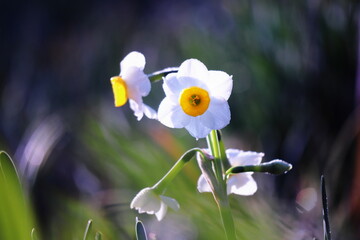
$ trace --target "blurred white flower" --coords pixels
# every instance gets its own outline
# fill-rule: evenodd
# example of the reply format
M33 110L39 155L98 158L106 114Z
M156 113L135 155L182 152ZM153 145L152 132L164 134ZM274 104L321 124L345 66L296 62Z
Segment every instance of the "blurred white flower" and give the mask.
M134 111L134 114L137 118L137 120L141 120L144 114L151 119L156 119L156 112L150 107L143 103L142 97L144 97L148 95L151 89L151 84L149 79L143 71L145 66L145 59L144 55L138 52L134 51L126 56L120 63L120 75L111 78L111 82L115 101L115 106L118 107L123 106L127 101L129 99L130 108Z
M165 215L167 211L168 206L173 209L177 211L180 207L178 202L175 199L161 195L159 195L155 192L154 188L146 188L142 190L135 196L130 205L131 208L135 208L140 213L155 214L158 221L161 221Z
M232 193L234 194L247 196L252 195L257 191L257 185L255 181L252 176L253 172L245 172L243 173L235 174L230 176L227 182L227 193L228 195ZM231 166L235 166L254 165L260 164L264 155L263 153L254 152L250 151L245 151L234 149L227 149L226 154ZM197 187L199 192L211 192L211 189L203 174L198 179Z
M222 71L209 71L203 63L195 59L188 59L181 64L177 73L168 74L164 80L163 86L166 96L160 104L158 112L158 118L161 123L171 128L181 128L185 127L194 138L202 138L207 136L211 130L216 130L224 128L230 121L230 111L227 101L231 93L233 84L232 77Z
M296 203L300 206L299 211L301 211L301 213L304 209L306 211L310 211L316 206L317 202L317 193L315 189L313 188L307 188L303 189L299 192L298 193L296 197Z

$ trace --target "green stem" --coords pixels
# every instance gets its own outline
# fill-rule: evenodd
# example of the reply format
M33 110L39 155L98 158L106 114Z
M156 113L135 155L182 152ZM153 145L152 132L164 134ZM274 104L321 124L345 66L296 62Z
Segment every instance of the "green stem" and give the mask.
M178 174L182 169L186 163L192 159L196 153L196 152L200 152L202 153L200 149L198 148L193 148L184 153L171 169L166 173L164 177L157 182L153 187L158 194L163 194L167 187Z
M218 189L219 192L214 193L213 195L218 206L226 235L227 240L236 240L236 234L232 215L228 197L227 192L226 180L224 179L223 168L223 162L227 161L226 156L224 151L221 151L221 147L219 141L218 135L216 130L212 130L210 134L208 135L207 139L208 145L214 158L214 166L215 174L217 178L219 188Z
M234 223L231 210L227 196L218 204L222 221L225 231L227 239L230 240L235 240L237 239L235 230Z
M217 130L217 134L219 142L220 154L221 161L223 165L223 169L228 169L231 167L231 163L230 165L228 158L227 160L226 152L223 140L222 139L222 135L220 130Z
M217 136L216 130L212 130L208 136L207 137L207 142L209 147L211 151L211 153L214 158L214 163L215 175L219 183L221 183L223 180L223 169L221 161L220 154L219 142Z
M155 72L147 75L151 82L156 82L160 80L168 74L178 72L178 68L176 67L168 67L170 68L166 68L162 70L158 71Z

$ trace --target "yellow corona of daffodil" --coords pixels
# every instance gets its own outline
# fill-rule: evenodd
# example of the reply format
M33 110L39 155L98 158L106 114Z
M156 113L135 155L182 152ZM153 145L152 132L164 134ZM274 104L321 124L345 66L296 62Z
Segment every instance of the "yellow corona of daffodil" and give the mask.
M114 103L116 107L121 107L129 101L130 108L134 111L134 114L137 118L137 120L141 120L144 114L149 118L156 119L156 112L150 107L143 103L142 97L144 97L148 95L151 89L151 84L149 79L143 71L145 66L145 59L144 55L135 51L128 54L120 63L120 67L121 71L119 76L115 76L110 79L114 96Z
M222 71L209 71L203 63L195 59L190 59L183 62L179 68L179 72L168 74L164 80L163 86L166 96L159 106L158 115L159 121L165 125L172 128L181 128L185 127L194 138L203 138L207 136L211 130L217 130L226 126L230 121L230 111L227 101L231 93L233 84L232 77Z

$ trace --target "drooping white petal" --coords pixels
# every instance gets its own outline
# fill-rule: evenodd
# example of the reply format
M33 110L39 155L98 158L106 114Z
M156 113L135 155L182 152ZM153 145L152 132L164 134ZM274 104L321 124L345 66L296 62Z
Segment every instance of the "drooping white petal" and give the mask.
M144 114L150 119L157 119L157 115L156 111L149 106L143 103L141 98L139 99L138 97L137 101L132 99L129 99L129 103L130 107L133 111L135 116L136 116L138 121L140 121L144 115ZM138 101L140 102L137 102Z
M198 117L191 117L189 122L185 127L192 136L197 139L206 137L211 131L212 129L209 128L203 125L201 121L197 121L199 120Z
M142 118L144 114L143 107L142 99L140 103L132 99L129 99L129 103L130 107L133 111L135 116L136 116L138 121L140 121Z
M158 120L163 124L168 127L173 128L181 128L187 125L190 121L191 117L185 114L181 108L181 106L167 97L166 96L160 104L158 111Z
M208 128L215 130L221 129L225 127L225 126L229 124L231 118L230 113L230 109L228 104L227 101L214 98L212 98L210 102L209 106L206 112L202 115L201 116L202 120L202 124L203 124Z
M150 119L157 119L157 113L154 109L149 106L145 104L143 104L143 111L146 117L148 117Z
M159 210L159 211L156 212L155 215L158 221L161 221L164 217L166 215L167 209L167 205L163 202L161 202L161 206Z
M208 70L206 66L200 61L196 59L189 59L185 61L180 65L179 70L177 74L177 76L182 82L182 78L191 77L189 78L201 80L205 81L208 77Z
M131 67L136 67L143 71L144 68L146 63L145 58L143 54L136 51L132 51L134 52L130 52L120 63L120 65L121 71L122 71Z
M149 214L153 214L159 210L161 206L161 202L159 198L158 199L154 193L153 193L151 188L145 188L138 193L132 201L130 205L131 208L135 208L137 210L141 213L145 212Z
M210 186L203 174L201 174L198 180L197 184L197 188L200 193L205 192L210 192L212 191Z
M227 149L226 152L228 158L230 163L232 166L249 165L253 165L260 164L264 155L264 153L261 153L249 151L243 151L235 149Z
M169 207L176 211L178 211L180 208L180 206L178 202L174 199L166 196L160 195L161 200Z
M257 191L257 185L255 181L252 177L252 176L246 173L241 173L234 175L229 178L227 184L227 194L231 194L232 193L234 194L247 196L252 195Z
M230 96L232 91L233 85L233 83L232 76L230 76L226 73L222 71L212 71L212 70L208 72L208 78L207 82L206 82L212 95L216 97L225 99L227 101Z

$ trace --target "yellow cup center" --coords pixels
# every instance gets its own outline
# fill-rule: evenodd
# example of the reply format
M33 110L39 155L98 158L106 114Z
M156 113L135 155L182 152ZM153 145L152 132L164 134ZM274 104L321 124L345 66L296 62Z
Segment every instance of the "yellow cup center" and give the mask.
M127 86L124 80L119 76L115 76L110 79L114 96L114 102L116 107L119 107L124 105L127 101L128 97L127 90Z
M201 88L197 87L192 87L184 89L183 89L181 93L180 94L179 101L180 105L185 113L189 115L194 117L197 116L204 114L208 108L210 102L210 98L208 92L205 90Z

